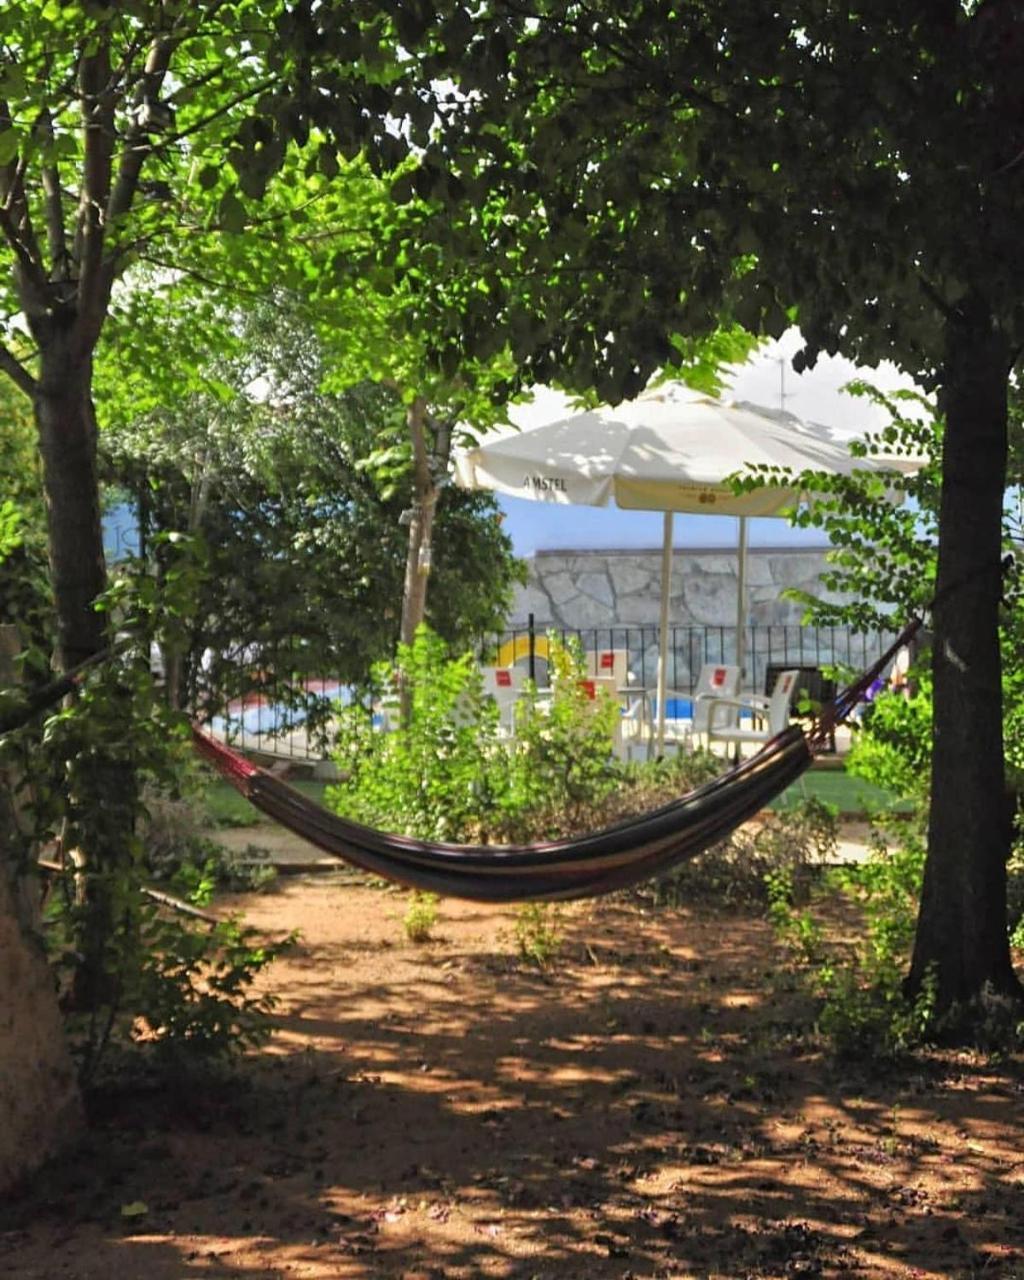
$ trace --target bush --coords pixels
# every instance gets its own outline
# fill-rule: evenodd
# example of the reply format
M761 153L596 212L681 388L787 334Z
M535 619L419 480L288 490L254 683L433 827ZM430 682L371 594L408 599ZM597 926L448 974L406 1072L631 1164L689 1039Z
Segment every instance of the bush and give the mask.
M494 833L504 841L525 841L552 838L605 825L602 806L622 779L623 767L613 754L613 735L620 712L616 701L602 689L592 698L588 689L582 650L575 638L564 644L552 635L549 648L550 693L542 700L530 689L516 707L515 741L507 748L507 788L499 797L502 815Z
M891 1060L919 1044L934 1030L934 984L926 980L922 992L912 1000L903 993L904 975L913 938L924 865L924 846L920 829L901 822L898 840L890 846L880 828L873 833L873 844L868 861L830 869L822 888L857 907L864 931L852 944L833 938L814 912L802 905L791 880L780 874L770 881L770 916L778 934L804 967L805 986L821 1003L818 1027L836 1054L870 1060Z
M271 994L253 992L253 983L264 968L294 944L295 936L271 944L233 918L212 926L163 914L158 908L145 909L141 933L143 945L142 962L126 990L126 1006L134 1014L129 1033L132 1042L149 1045L158 1058L170 1064L184 1056L223 1060L265 1042L272 1030L270 1016L277 1001Z
M80 1011L72 1001L67 1011L69 1038L84 1080L90 1080L109 1045L144 1047L161 1065L184 1068L186 1057L226 1060L269 1037L274 999L267 993L254 993L253 984L262 970L294 943L294 936L271 944L234 918L213 924L172 911L145 896L140 882L123 880L116 886L117 919L108 939L108 953L115 962L102 1005ZM70 872L63 892L51 893L46 906L48 947L65 995L71 995L80 907Z
M899 797L915 800L919 808L926 809L930 782L932 719L931 677L929 672L915 669L912 694L901 690L883 691L866 707L859 732L855 735L847 762L847 772L869 781Z
M401 646L396 664L374 668L374 687L380 692L394 694L403 680L412 695L408 723L387 734L374 729L368 708L352 705L342 714L336 758L345 782L326 790L327 800L339 813L369 825L422 838L467 842L481 837L484 817L496 808L508 784L503 770L494 766L499 753L496 705L484 698L481 679L471 654L450 661L443 641L421 626L411 647Z
M396 665L375 670L375 688L393 693L403 681L411 693L408 723L389 733L375 731L366 707L349 707L343 715L336 760L346 781L327 790L327 799L338 812L366 824L423 838L455 841L510 842L546 838L594 825L594 816L622 773L612 754L612 736L618 709L611 698L589 699L582 684L582 654L552 638L550 657L552 692L541 700L535 690L528 691L517 708L517 734L512 741L499 738L497 705L483 695L482 682L472 654L450 660L442 642L423 626L411 647L401 647Z

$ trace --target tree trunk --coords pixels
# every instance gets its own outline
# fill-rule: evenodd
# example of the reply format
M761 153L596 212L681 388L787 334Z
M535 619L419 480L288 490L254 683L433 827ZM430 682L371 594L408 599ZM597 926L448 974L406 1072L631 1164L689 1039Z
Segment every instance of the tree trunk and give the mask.
M400 642L406 645L412 644L417 628L425 619L427 586L430 569L433 521L437 498L437 491L431 472L425 432L425 402L418 397L409 408L407 418L413 449L414 468L412 518L410 524L400 632Z
M96 426L91 397L91 360L75 358L72 335L58 330L47 338L40 355L40 375L34 403L41 455L48 522L50 564L57 616L61 664L65 670L100 651L106 643L106 615L95 610L95 603L106 587L96 457ZM136 786L131 767L112 757L109 742L78 768L74 806L83 821L74 836L87 873L80 942L83 959L76 971L73 997L77 1008L94 1010L110 999L113 980L108 956L114 929L116 886L113 870L129 861Z
M400 628L400 642L407 646L412 644L418 627L425 619L428 580L431 566L433 525L438 493L431 470L426 438L426 405L418 396L409 407L407 418L412 443L414 467L412 516L410 523ZM400 688L400 720L403 725L408 724L411 708L411 691L404 679Z
M931 807L924 883L908 990L918 993L930 972L935 975L939 1011L974 1001L987 990L1019 997L1021 991L1011 965L1006 921L1006 869L1011 833L1006 814L1002 721L1001 667L998 629L1001 586L1002 517L1007 451L1007 385L1010 363L1008 350L984 305L972 301L950 322L943 408L945 421L937 587L934 605L934 714Z
M41 352L41 369L34 405L44 477L52 582L57 612L61 663L66 670L98 652L104 646L104 615L95 611L94 603L106 586L96 460L96 428L91 399L91 361L73 358L68 338L56 337Z

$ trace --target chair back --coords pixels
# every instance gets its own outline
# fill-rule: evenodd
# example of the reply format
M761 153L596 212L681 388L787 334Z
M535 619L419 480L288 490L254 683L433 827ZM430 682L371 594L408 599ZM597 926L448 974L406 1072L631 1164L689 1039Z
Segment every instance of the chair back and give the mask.
M739 667L722 664L703 664L694 689L692 726L694 734L702 734L708 732L711 700L715 698L737 698L740 692L741 672ZM738 709L719 707L716 711L716 727L738 724Z
M625 649L611 649L588 651L586 655L587 676L591 678L601 678L613 681L616 689L626 688L628 677L629 652Z
M587 700L596 701L602 691L609 695L613 701L618 701L618 690L615 680L610 676L594 676L581 679L579 685Z
M788 727L792 703L798 686L799 669L791 669L780 672L771 695L768 709L769 731L773 736Z
M481 671L484 696L493 698L497 704L499 712L499 724L510 732L514 726L514 706L522 692L527 673L517 667L503 667L483 666Z

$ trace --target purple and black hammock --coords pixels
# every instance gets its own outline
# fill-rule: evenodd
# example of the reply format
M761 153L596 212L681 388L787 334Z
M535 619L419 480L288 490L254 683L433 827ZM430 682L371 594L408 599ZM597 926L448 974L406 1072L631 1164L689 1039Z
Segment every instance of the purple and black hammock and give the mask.
M716 844L766 806L807 770L816 754L824 749L835 726L845 720L901 647L908 643L921 624L915 619L877 662L821 709L807 732L793 724L767 742L757 753L720 776L657 809L583 836L526 845L486 846L432 842L379 831L332 813L196 727L192 728L196 750L252 805L317 847L365 871L415 889L471 900L496 903L579 899L609 893L655 877Z

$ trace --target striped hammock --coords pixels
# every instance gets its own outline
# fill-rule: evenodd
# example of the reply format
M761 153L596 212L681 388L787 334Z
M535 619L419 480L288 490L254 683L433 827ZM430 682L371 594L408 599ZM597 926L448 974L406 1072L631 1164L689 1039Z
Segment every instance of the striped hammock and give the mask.
M793 724L768 741L758 752L720 776L657 809L586 835L526 845L492 846L433 842L382 832L332 813L195 726L193 738L198 752L254 806L312 844L369 873L415 889L481 902L558 901L598 896L654 878L721 841L778 796L810 766L814 755L824 749L836 725L846 719L898 650L908 643L921 624L915 619L877 662L821 709L807 732Z

